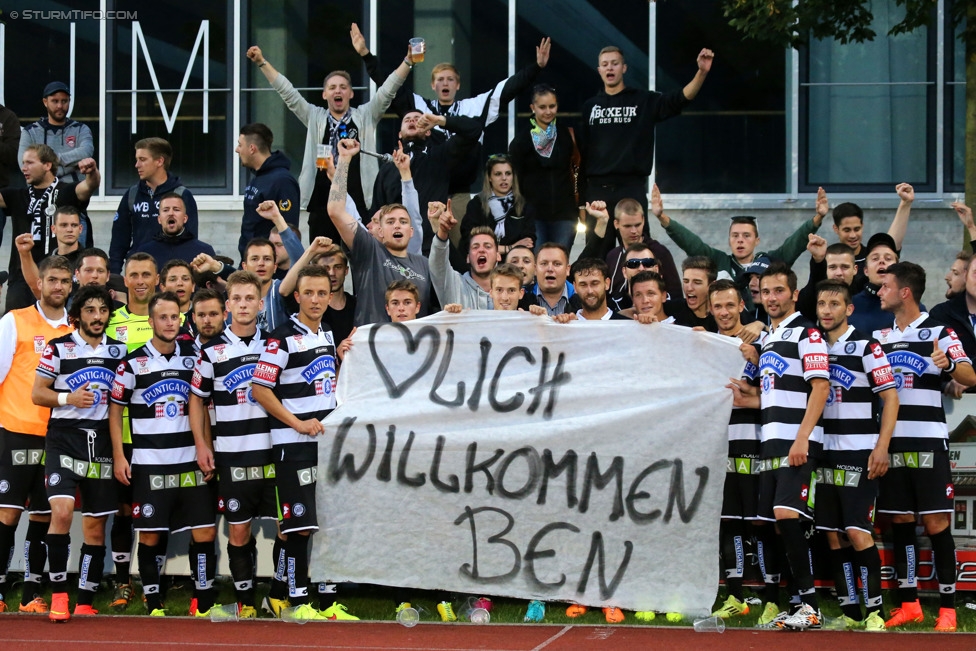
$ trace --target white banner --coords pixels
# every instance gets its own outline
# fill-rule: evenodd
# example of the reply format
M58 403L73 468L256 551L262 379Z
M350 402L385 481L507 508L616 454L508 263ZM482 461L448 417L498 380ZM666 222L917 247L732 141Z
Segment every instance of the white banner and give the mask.
M718 587L718 532L727 453L727 427L732 401L727 378L740 376L744 364L734 340L675 326L616 322L575 322L564 326L521 312L466 312L459 315L439 314L404 325L387 324L360 328L339 374L339 408L326 419L327 433L320 441L317 497L320 531L314 541L312 580L346 580L397 586L693 614L709 612Z

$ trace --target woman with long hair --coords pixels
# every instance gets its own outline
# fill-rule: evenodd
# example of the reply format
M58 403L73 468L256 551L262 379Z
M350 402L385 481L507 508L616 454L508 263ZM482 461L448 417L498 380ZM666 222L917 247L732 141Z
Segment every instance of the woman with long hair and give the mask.
M509 154L527 201L533 206L536 212L536 247L546 242L557 242L571 251L575 237L579 211L577 207L573 169L574 154L578 161L578 154L572 129L557 121L558 101L555 88L540 83L533 88L530 108L533 115L527 128L520 129L510 144Z
M466 255L468 238L471 230L478 226L487 226L495 232L499 247L499 251L503 256L514 246L534 247L536 234L535 223L535 211L520 193L519 184L509 157L503 154L490 156L486 164L482 191L469 202L464 216L461 222L461 240L459 251L460 255Z

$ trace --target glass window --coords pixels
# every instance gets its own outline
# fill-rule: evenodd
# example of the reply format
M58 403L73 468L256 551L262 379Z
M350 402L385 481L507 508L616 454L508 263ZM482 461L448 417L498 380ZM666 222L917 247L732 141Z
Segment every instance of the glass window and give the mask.
M659 125L656 134L656 181L665 193L781 193L787 191L785 53L764 43L742 38L712 2L704 0L684 0L680 2L657 3L657 90L667 91L685 86L697 72L697 55L705 46L716 53L715 63L698 96L681 115Z
M549 63L536 80L552 86L557 90L560 118L575 127L579 122L581 105L603 87L597 71L597 61L600 50L607 45L617 45L624 52L628 67L624 83L632 87L646 88L648 81L648 4L640 0L623 0L611 3L601 3L573 0L556 5L522 0L517 3L516 42L516 62L519 69L535 61L535 48L545 35L553 39ZM530 92L525 92L516 101L517 116L516 129L526 128L531 114L528 107L531 100Z
M259 45L266 59L298 89L309 102L323 107L322 89L325 76L333 70L346 70L351 74L355 94L353 105L369 100L368 81L360 58L350 44L349 25L355 21L368 37L363 0L346 0L338 2L316 2L312 0L284 0L279 2L249 2L247 8L244 50L251 45ZM242 124L257 122L266 124L274 134L273 150L281 150L292 160L291 171L297 177L302 165L307 129L288 109L257 67L242 54ZM230 154L236 144L237 134L233 134ZM233 165L240 167L235 155Z
M232 21L231 2L194 2L190 0L162 0L148 4L137 0L116 0L114 10L138 12L138 21L109 21L107 117L110 125L107 149L114 164L109 169L107 188L110 192L121 192L139 180L133 167L135 142L146 137L161 137L169 141L174 151L171 173L180 177L185 185L198 194L230 194L229 160L232 153L230 71L232 63L229 43ZM133 65L135 69L135 126L133 130ZM209 77L205 89L204 74L206 56Z
M508 15L507 2L470 2L463 0L379 0L379 47L380 71L387 72L396 67L406 54L406 43L413 36L424 37L427 49L424 63L416 65L406 83L414 92L427 98L432 98L431 75L433 67L440 62L452 62L461 76L457 98L471 97L489 90L507 77L508 45ZM483 136L483 154L507 151L507 107L502 107L498 120L486 130ZM384 151L395 149L399 120L389 113L380 124L379 142ZM480 191L481 183L480 177L472 186L472 191Z
M945 71L946 85L945 89L946 123L945 133L946 141L946 150L945 191L959 191L965 190L965 146L966 96L965 43L960 37L965 27L964 23L957 26L952 25L952 14L947 5L946 16Z
M903 18L905 8L896 6L895 0L873 3L875 40L861 44L842 45L833 40L814 41L802 52L800 112L801 135L800 176L801 191L814 191L818 185L829 185L836 189L889 191L896 182L910 182L919 190L934 190L934 147L929 147L935 129L935 52L927 28L921 28L905 35L887 36L889 29Z
M97 65L91 65L87 58L90 53L97 53L99 45L99 22L94 20L49 19L40 20L19 19L15 22L7 20L5 32L6 63L3 82L5 105L16 113L24 127L47 116L41 97L44 88L50 81L62 81L74 89L69 117L86 124L92 131L97 158L98 140L101 134L99 122L99 71ZM77 10L94 11L100 9L98 0L77 1L64 3L40 0L29 4L29 8L40 12ZM46 56L16 56L16 53L45 53ZM71 44L73 30L75 67L71 66L72 51ZM101 170L105 169L104 161L97 161Z

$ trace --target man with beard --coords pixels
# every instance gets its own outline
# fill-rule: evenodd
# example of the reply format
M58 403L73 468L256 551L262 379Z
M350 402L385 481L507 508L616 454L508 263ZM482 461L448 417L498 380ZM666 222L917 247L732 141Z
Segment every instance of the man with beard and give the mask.
M76 184L60 181L55 173L58 163L58 156L48 145L36 144L27 147L23 154L21 170L27 183L27 189L6 188L0 192L0 209L5 209L12 221L12 232L14 236L29 233L35 245L30 252L36 264L56 250L57 242L52 233L53 220L58 207L70 205L80 209L94 193L102 180L94 159L86 158L79 162L78 168L86 177ZM24 278L18 252L12 247L9 265L10 278L6 306L7 311L33 304L35 297Z
M572 265L571 273L576 294L579 298L581 306L576 313L576 318L583 320L629 320L624 316L607 308L607 293L610 285L609 270L603 261L591 258L579 260Z
M13 550L15 532L22 513L27 510L29 517L26 535L25 554L27 563L20 612L48 613L47 603L39 596L41 577L47 557L45 542L51 511L47 498L44 477L44 446L51 412L49 408L29 405L28 398L31 394L35 372L48 342L69 332L70 327L64 305L71 287L71 267L64 258L53 256L44 259L40 265L41 299L32 306L8 312L0 322L0 447L7 452L0 457L0 545L0 612L5 611L8 588L7 573Z
M421 316L426 315L430 305L431 287L431 275L427 258L408 252L408 246L414 231L410 215L405 206L398 204L387 205L380 209L379 242L346 210L346 187L349 182L349 163L359 152L359 143L353 140L344 140L339 142L339 159L328 203L329 214L350 254L355 287L358 291L355 325L388 321L384 301L385 290L391 282L400 279L410 280L417 286L421 297Z
M976 337L974 333L971 314L976 314L976 264L972 263L975 258L971 258L963 271L964 285L962 291L949 297L947 301L935 306L930 313L932 318L938 322L952 328L970 359L976 358ZM943 386L944 394L958 399L967 388L950 378Z
M863 290L853 296L854 312L847 321L861 332L872 332L890 327L893 320L891 313L884 310L878 293L882 284L887 268L899 261L899 254L893 239L887 233L877 233L870 238L865 249L865 269L867 280Z
M31 398L35 405L51 409L45 444L47 494L51 509L51 522L46 538L52 596L49 618L53 621L66 621L70 618L67 580L71 524L75 507L76 491L80 493L84 540L80 550L78 596L74 615L94 615L93 601L102 577L105 553L105 532L108 515L117 512L118 502L111 469L112 449L108 428L108 399L117 365L127 352L123 344L104 335L114 301L104 286L86 286L79 290L68 313L69 320L76 328L75 332L50 340L38 364Z
M900 403L897 420L889 447L892 467L881 479L877 511L892 515L893 545L900 607L893 609L885 625L890 628L923 621L924 617L917 595L917 554L916 523L919 517L932 546L933 562L939 585L940 608L934 630L945 632L956 631L955 591L956 587L956 565L955 544L950 526L954 505L954 490L948 453L948 435L941 392L941 378L945 374L964 387L976 386L976 373L955 332L932 318L920 308L919 300L925 290L925 270L913 263L900 261L887 267L877 294L883 309L893 316L893 325L875 331L874 336L880 342L893 370ZM868 267L870 272L872 253L868 253Z
M432 284L442 304L458 304L471 309L491 309L490 284L490 274L501 259L498 249L496 236L493 230L487 227L476 227L469 232L467 259L469 270L463 276L452 268L449 260L450 234L457 222L451 210L451 200L445 205L437 201L428 204L428 220L437 224L436 238L432 244L429 257Z
M946 282L947 286L944 298L949 299L965 290L966 273L970 262L972 258L972 254L967 251L960 251L956 255L951 265L944 278Z
M146 252L153 256L159 266L165 266L170 260L194 260L201 252L211 256L217 255L212 246L197 239L197 235L186 227L188 217L183 197L175 193L167 193L160 198L158 221L162 230L153 239L136 247L132 252Z
M153 295L148 305L148 322L152 330L151 340L128 355L117 369L112 391L109 421L113 447L114 475L122 485L132 486L132 518L139 537L139 570L148 613L152 616L164 616L158 558L166 557L168 534L190 530L189 561L194 579L194 588L190 606L190 615L207 616L214 603L215 592L213 586L216 570L215 538L216 534L214 507L210 490L206 483L211 477L199 470L187 410L190 386L195 364L195 354L191 342L178 340L182 318L177 297L170 292ZM129 410L132 436L131 465L123 443L123 410Z
M723 500L720 529L720 556L728 597L721 607L711 614L716 617L727 618L749 614L749 607L744 598L743 581L745 566L745 541L752 536L746 523L756 527L773 527L758 520L759 475L757 470L760 458L760 428L761 418L759 408L734 406L728 426L728 465L724 483ZM739 287L729 279L720 279L708 284L708 310L714 319L719 334L728 337L737 337L742 330L741 317L745 309ZM760 339L754 344L741 343L740 348L747 362L741 380L752 385L756 380L759 356L758 351L762 345L764 333L760 333ZM777 574L767 578L778 585L780 578ZM760 550L759 559L763 562L765 554ZM759 535L760 540L766 540L768 536ZM765 569L761 568L766 579Z
M309 237L327 236L334 240L338 239L339 232L326 216L328 201L332 184L326 169L317 169L317 152L320 145L330 147L334 155L338 156L340 139L359 140L364 150L376 152L375 130L378 123L409 74L413 64L406 58L377 88L375 95L365 104L355 107L349 106L353 97L352 81L348 72L339 70L328 73L324 81L322 96L329 108L315 106L306 101L285 76L277 71L264 57L259 46L251 46L246 54L257 66L288 107L308 129L302 167L299 177L302 208L309 212ZM368 206L373 205L372 192L378 169L378 161L370 156L363 159L356 159L348 166L345 180L360 215L366 215Z
M261 310L261 281L251 272L237 271L228 280L226 306L232 321L222 333L217 333L203 344L192 383L189 410L200 470L206 473L216 472L218 479L218 511L224 513L229 527L227 554L241 619L256 618L254 582L254 557L256 542L251 533L252 519L276 518L275 484L269 424L266 413L253 397L251 382L255 366L266 347L267 335L257 327L257 317ZM268 601L270 607L277 602L279 613L288 592L285 580L282 541L276 537L273 557L274 579ZM211 436L208 402L213 404L215 436ZM195 305L215 303L214 299L207 298L198 303L195 296Z
M470 152L476 149L481 132L479 120L461 115L437 115L411 110L403 115L398 136L403 152L410 156L410 169L419 199L419 206L426 206L433 202L445 203L449 197L450 173L470 156ZM404 203L398 171L393 163L387 163L380 167L373 190L373 206L380 206L392 203ZM429 254L434 231L432 224L424 223L423 250L425 255ZM453 137L446 138L443 130L453 133Z
M54 172L57 177L68 183L79 183L86 174L80 170L80 161L95 156L95 148L91 130L87 125L67 117L71 102L69 86L59 81L55 81L45 85L42 100L47 116L25 127L20 135L20 143L18 151L18 160L22 160L26 149L32 144L43 144L53 148L60 162Z
M218 291L211 288L203 288L194 293L191 301L193 317L196 331L195 344L198 351L211 340L219 336L224 329L225 321L225 302L222 296Z
M830 364L831 388L823 414L824 456L817 471L816 527L826 533L835 588L842 612L849 622L870 631L885 631L881 584L881 559L874 540L874 519L879 479L886 474L889 464L889 443L898 417L899 399L894 376L885 354L877 340L856 330L847 320L853 310L850 287L843 282L827 280L818 285L817 315L827 341ZM864 617L859 606L856 577L861 577L864 587ZM853 549L842 549L840 533L845 533Z

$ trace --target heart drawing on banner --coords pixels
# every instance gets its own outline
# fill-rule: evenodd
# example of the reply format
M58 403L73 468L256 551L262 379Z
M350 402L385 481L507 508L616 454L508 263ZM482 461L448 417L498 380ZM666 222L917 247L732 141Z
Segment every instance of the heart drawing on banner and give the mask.
M430 369L439 351L440 339L440 333L435 327L427 325L419 329L415 336L406 325L398 323L375 324L370 330L368 338L370 353L391 398L398 399L418 380ZM406 351L411 358L416 354L423 339L429 338L431 342L425 358L418 368L405 379L398 383L392 376L387 367L380 358L376 346L376 338L379 331L390 327L397 329L403 338L406 345ZM398 355L400 366L404 365L405 357Z

